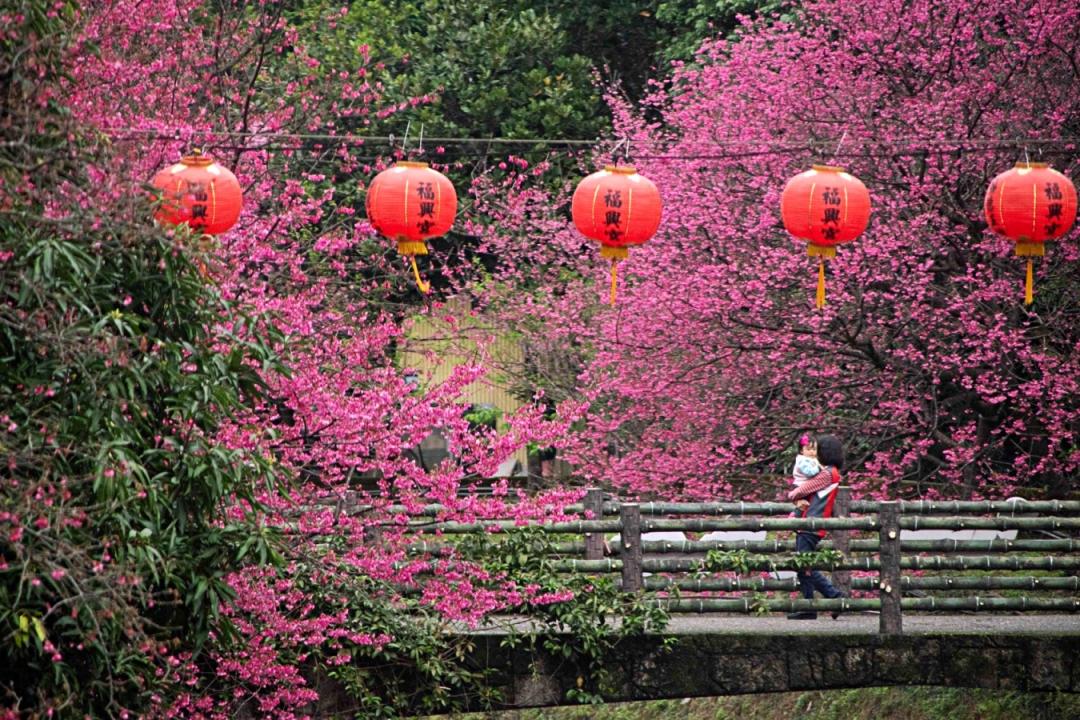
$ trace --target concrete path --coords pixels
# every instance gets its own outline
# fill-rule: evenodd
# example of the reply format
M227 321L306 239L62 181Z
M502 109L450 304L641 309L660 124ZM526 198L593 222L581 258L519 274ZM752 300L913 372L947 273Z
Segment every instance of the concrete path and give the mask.
M879 630L879 615L869 613L848 613L833 621L827 612L821 612L816 620L787 620L784 615L778 614L757 617L753 616L724 614L700 615L673 615L666 633L674 635L723 634L742 635L877 635ZM923 614L912 613L903 615L903 633L907 635L970 634L1033 635L1048 636L1080 636L1080 615L1048 614ZM520 632L529 632L530 622L524 618L508 618L471 631L462 629L470 634L489 635L506 634L511 627Z
M737 616L713 617L698 615L673 615L668 631L674 634L755 634L815 634L838 635L879 634L879 615L863 613L846 614L834 621L827 612L822 612L816 620L789 620L783 615L771 615L760 617ZM1080 635L1080 615L1012 615L988 614L904 614L901 625L905 634L991 634Z

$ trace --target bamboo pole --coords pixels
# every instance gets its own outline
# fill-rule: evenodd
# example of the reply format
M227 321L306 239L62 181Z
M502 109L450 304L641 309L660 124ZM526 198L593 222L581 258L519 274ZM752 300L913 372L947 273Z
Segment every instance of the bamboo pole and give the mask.
M1080 501L1029 501L1016 500L1012 501L900 501L900 515L923 514L1026 514L1049 513L1058 514L1080 513ZM640 504L642 515L654 516L659 515L785 515L792 513L793 505L789 503L761 502L680 503L672 502L648 502ZM881 503L877 501L853 500L849 511L857 513L877 513ZM605 503L605 514L617 514L617 504ZM576 506L567 506L567 512L573 512Z
M761 553L794 552L795 546L794 541L782 540L752 541L740 540L738 541L643 541L642 545L644 553L651 554L704 554L711 550L727 551L734 550L747 550L748 552ZM619 547L619 540L612 542L613 551ZM824 542L820 547L826 547Z
M980 514L1000 513L1009 514L1064 513L1080 513L1080 501L1033 501L1014 500L1010 501L899 501L900 514L959 514L963 513ZM793 505L789 503L761 502L678 503L672 502L641 502L641 514L646 515L786 515L792 513ZM881 502L852 500L850 511L857 513L877 513ZM609 515L617 512L614 505L604 505Z
M669 531L759 530L878 530L877 520L872 517L852 518L769 518L699 519L693 518L671 519L647 519L642 521L642 532ZM1009 517L988 518L966 517L900 517L900 527L907 529L1043 529L1047 530L1080 529L1080 518L1049 517ZM471 523L444 522L420 524L409 527L416 532L471 533L487 532L491 530L510 530L523 526L515 521L502 520ZM590 532L617 532L621 530L620 522L609 520L584 520L563 522L531 524L551 533L582 534Z
M456 534L483 533L494 531L510 531L524 527L538 527L547 533L581 535L592 532L602 533L617 532L621 530L620 520L596 520L547 523L530 523L522 524L515 521L500 520L496 521L469 523L460 523L452 522L423 524L408 527L414 532Z
M959 577L901 577L902 590L936 590L957 591L972 590L987 591L1010 590L1031 590L1037 592L1048 592L1066 590L1075 592L1080 590L1080 577L1053 578L1049 577L1024 577L963 576ZM799 590L797 577L783 579L767 578L732 578L674 579L653 576L645 579L645 591L670 591L676 587L683 593L708 592L790 592ZM852 579L853 591L873 591L877 589L877 582L875 578L864 577ZM421 591L416 586L396 585L398 591L406 594ZM937 609L942 609L940 603L944 598L936 598Z
M623 568L623 563L622 559L607 558L596 560L567 560L555 561L551 566L556 572L567 573L601 574L621 572Z
M794 504L785 502L755 502L721 503L653 502L640 503L641 514L650 516L687 515L731 515L735 516L750 515L789 515L794 509Z
M916 556L904 557L900 564L903 569L926 570L956 569L963 570L1074 570L1080 567L1080 556L1051 556L1039 558L1008 556L1003 557L979 556L957 556L953 557L937 556Z
M950 539L928 540L901 540L901 549L910 552L1022 552L1040 551L1045 552L1080 552L1080 540L1070 539L1051 540L1037 539L1027 539L1013 540L1001 538L994 538L985 540L956 540ZM876 548L867 547L863 549L871 550Z
M878 530L877 520L872 517L834 518L742 518L720 519L684 518L676 519L646 519L642 521L642 531L778 530ZM1080 518L1054 516L1036 517L1003 516L995 517L909 517L900 517L900 527L906 529L997 529L1032 529L1055 530L1080 529ZM474 523L443 522L419 524L411 527L414 531L454 533L485 532L495 529L511 530L522 525L514 521L500 520ZM534 523L549 533L583 534L587 532L617 532L622 529L618 520L584 520L550 523Z
M1026 539L1012 540L1001 538L982 540L957 540L949 539L927 540L901 540L901 550L908 553L940 552L962 554L985 553L1034 552L1051 553L1080 552L1080 539ZM702 555L711 550L727 551L742 550L757 554L791 553L796 549L793 540L739 541L642 541L642 549L645 554L658 555ZM455 548L452 543L421 541L407 545L407 551L413 554L438 553L447 548ZM552 549L556 555L583 555L587 545L580 541L553 542ZM879 540L863 538L850 540L850 552L876 553L879 548ZM833 541L826 539L819 544L818 549L836 549ZM618 553L621 549L621 541L617 539L610 543L613 552ZM304 533L311 536L337 534L333 529L322 532Z
M1080 591L1080 577L1010 577L988 576L926 577L902 576L900 584L903 591L914 590L983 590L987 591L1024 589L1038 591L1052 591L1061 590ZM645 589L653 591L662 591L677 588L682 592L794 591L799 589L797 577L778 579L770 577L742 578L667 578L654 576L645 579ZM856 591L873 591L878 589L878 580L870 577L852 578L852 589Z
M1070 539L1050 540L1034 539L1011 540L1002 538L984 540L956 540L950 539L928 540L911 540L901 539L901 550L909 552L1002 553L1031 551L1052 552L1080 552L1080 540ZM722 541L643 541L643 551L648 554L702 554L712 550L744 550L755 553L795 552L795 542L791 540L739 541ZM879 541L875 539L850 539L849 552L876 552L879 548ZM557 552L572 553L583 553L584 546L579 543L556 544ZM818 549L839 549L833 541L825 540L819 544ZM612 549L617 549L619 541L615 541Z
M975 514L1001 513L1010 515L1045 513L1061 514L1080 513L1080 501L900 501L901 515L954 514L968 513ZM794 509L791 503L756 502L683 503L666 502L649 502L640 504L642 515L650 516L661 515L788 515ZM351 491L342 496L336 494L312 501L312 506L341 506L346 515L364 514L379 509L390 514L420 517L436 517L448 511L443 504L426 504L419 509L399 504L382 505L375 502L359 502L357 493ZM877 513L879 502L854 500L851 504L851 511L857 513ZM618 515L618 503L602 503L602 515ZM566 514L581 514L585 504L575 503L564 507Z
M1004 516L992 517L929 517L910 516L900 518L900 528L913 530L926 529L995 529L999 530L1012 529L1041 529L1048 530L1071 529L1080 529L1080 517L1076 518L1053 516L1031 517Z
M970 513L978 514L1001 513L1005 514L1068 513L1080 513L1080 501L1030 501L1014 500L1012 501L901 501L899 506L901 515L952 514ZM880 503L873 501L852 501L852 512L876 512Z
M1074 571L1080 567L1080 557L1060 558L1025 558L973 556L967 557L937 557L921 558L917 556L900 558L900 568L911 570L1004 570L1019 571L1048 570ZM575 559L554 560L551 567L557 572L605 573L610 572L621 572L623 568L622 560L612 559L589 560ZM702 570L702 560L691 558L644 558L641 562L641 571L653 573L678 573L697 572ZM773 569L795 567L794 556L781 555L770 558L749 558L749 570L765 572ZM832 569L876 571L882 567L878 558L865 557L861 558L846 558L835 564ZM716 573L729 572L719 569ZM430 562L447 562L447 560L434 561Z
M902 589L923 590L990 590L1023 589L1052 591L1057 590L1070 590L1075 592L1080 590L1080 577L1032 577L972 576L932 577L914 577L906 576L901 578Z
M643 521L643 530L647 532L654 531L706 531L729 530L812 530L824 529L877 530L877 519L872 517L850 518L786 518L757 518L707 519L688 518L674 519L648 519Z
M856 611L875 610L882 611L881 601L876 599L826 599L768 600L758 601L751 598L726 599L706 598L682 598L678 599L656 599L657 605L673 613L754 612L788 612L805 610L828 611L835 610ZM899 602L904 611L970 611L983 612L1006 611L1037 611L1080 612L1080 599L1020 598L937 598L904 598Z

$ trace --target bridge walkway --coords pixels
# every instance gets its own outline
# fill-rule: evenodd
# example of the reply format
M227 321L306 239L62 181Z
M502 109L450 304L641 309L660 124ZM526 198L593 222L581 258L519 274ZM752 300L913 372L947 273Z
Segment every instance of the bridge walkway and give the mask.
M806 635L839 636L879 635L879 619L877 613L862 612L846 613L834 621L826 611L815 620L788 620L784 615L772 614L761 616L725 614L673 614L665 634L678 636L697 635ZM1080 614L1035 614L1013 615L997 613L932 614L909 613L904 615L904 634L916 636L969 635L1030 635L1047 637L1080 636ZM494 623L475 629L459 628L462 632L478 635L505 635L512 631L529 632L531 628L528 621L519 618L505 617Z

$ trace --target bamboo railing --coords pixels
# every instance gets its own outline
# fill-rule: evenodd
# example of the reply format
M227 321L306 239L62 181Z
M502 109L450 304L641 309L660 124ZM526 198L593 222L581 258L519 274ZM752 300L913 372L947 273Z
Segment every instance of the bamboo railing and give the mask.
M808 519L793 518L791 503L618 503L604 500L600 490L588 490L583 503L566 508L566 514L581 513L582 519L536 524L547 534L579 536L583 539L554 542L554 570L565 573L618 574L623 591L654 593L657 602L674 612L761 612L806 610L879 611L881 634L901 634L903 611L1080 611L1080 501L920 501L882 502L852 501L849 488L841 487L835 507L836 517ZM852 590L877 597L803 600L766 597L760 593L797 591L797 577L763 576L766 572L797 567L794 539L650 541L643 534L660 531L701 532L705 531L762 531L827 530L830 536L818 548L841 550L843 558L832 567L834 584L850 596ZM439 521L442 507L433 504L410 514L409 529L426 536L508 531L521 526L518 521L492 520L464 523ZM1020 530L1026 537L973 539L903 539L902 530ZM727 577L703 570L703 557L711 551L746 551L740 569L760 575ZM420 554L437 553L454 544L450 538L412 544L409 549ZM745 593L738 598L694 597L693 593ZM976 572L980 575L924 575L951 571ZM851 577L852 570L875 573L874 577ZM930 591L945 591L949 596L925 596ZM1009 596L986 596L1004 592Z

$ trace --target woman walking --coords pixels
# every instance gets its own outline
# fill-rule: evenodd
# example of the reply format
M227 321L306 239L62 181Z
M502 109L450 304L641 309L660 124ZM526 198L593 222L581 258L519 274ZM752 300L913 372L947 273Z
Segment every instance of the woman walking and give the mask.
M802 510L801 518L827 518L832 516L836 495L841 479L840 472L844 466L844 454L842 445L836 436L827 434L816 437L817 459L821 467L821 472L792 489L788 496ZM813 600L815 589L826 598L840 598L845 596L820 571L804 567L798 574L800 588L804 598ZM796 553L814 553L820 541L827 533L823 530L799 530L796 535ZM816 611L800 611L787 614L788 619L817 619ZM841 614L839 610L831 612L834 620Z

